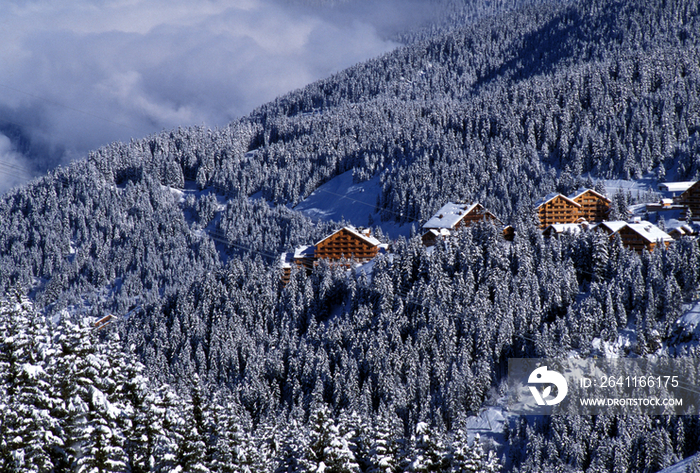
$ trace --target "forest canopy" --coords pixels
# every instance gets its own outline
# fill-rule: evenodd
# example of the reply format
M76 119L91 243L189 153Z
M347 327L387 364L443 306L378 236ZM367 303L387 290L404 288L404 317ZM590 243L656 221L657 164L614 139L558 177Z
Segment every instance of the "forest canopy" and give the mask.
M126 143L113 143L0 198L0 290L3 294L2 315L2 425L23 444L3 443L1 466L29 470L30 451L44 449L36 469L79 470L92 450L111 459L113 469L173 471L178 467L228 472L229 466L270 471L317 470L321 462L340 471L470 471L463 462L477 457L481 469L520 471L655 471L699 450L698 418L584 417L509 420L501 444L466 440L465 420L502 401L508 357L594 356L593 340L614 342L622 331L633 331L637 338L620 356L642 356L654 353L697 356L694 344L678 343L674 326L685 305L699 299L700 246L687 237L657 251L638 254L593 231L544 240L534 221L533 202L554 190L566 194L595 178L696 180L700 174L700 19L697 2L680 0L531 3L460 24L469 10L490 2L467 4L440 27L415 33L398 49L281 97L221 129L178 128ZM320 240L345 222L314 221L292 208L319 187L345 171L358 183L378 178L375 233L384 239L381 224L422 223L447 201L479 202L517 230L514 242L503 241L500 229L489 224L468 228L428 251L416 237L390 240L390 251L362 270L321 263L310 273L294 270L286 287L280 283L279 254ZM91 375L76 383L58 368L74 362ZM116 318L105 330L94 331L88 323L109 313ZM40 424L50 441L31 440L32 421ZM163 426L160 433L141 432L150 425Z

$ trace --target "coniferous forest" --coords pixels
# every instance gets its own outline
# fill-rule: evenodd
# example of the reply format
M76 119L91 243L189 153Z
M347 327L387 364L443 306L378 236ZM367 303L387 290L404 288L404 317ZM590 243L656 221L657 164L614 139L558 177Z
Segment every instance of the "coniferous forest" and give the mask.
M257 472L474 472L491 471L654 472L700 451L700 416L577 416L507 417L501 442L467 435L467 419L503 402L508 358L598 356L593 340L614 342L623 330L636 334L621 357L663 353L697 358L697 345L680 343L675 324L686 305L700 296L700 243L684 237L665 248L639 254L596 232L543 239L532 207L536 199L553 191L568 193L595 179L700 179L700 4L690 0L585 0L565 2L451 2L440 24L401 35L402 47L288 94L219 129L181 128L106 146L0 197L0 471ZM324 183L347 171L358 184L379 177L374 234L390 245L368 271L322 263L309 272L293 268L288 285L281 282L279 254L320 240L343 223L313 220L292 208ZM381 232L384 222L420 226L446 202L480 202L517 230L510 243L493 224L473 226L427 250L418 236L391 240ZM110 313L115 317L99 331L93 323ZM632 195L611 196L624 210Z

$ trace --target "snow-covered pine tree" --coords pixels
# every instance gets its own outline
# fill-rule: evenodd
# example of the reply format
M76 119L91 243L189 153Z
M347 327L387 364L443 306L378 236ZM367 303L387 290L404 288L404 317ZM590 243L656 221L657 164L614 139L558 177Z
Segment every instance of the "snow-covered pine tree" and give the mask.
M368 471L371 473L393 473L398 470L399 460L399 446L395 439L395 435L399 428L396 424L396 418L382 412L376 419L374 423L374 436L372 447L370 451L370 463Z
M294 419L285 423L275 438L275 442L279 444L277 449L277 465L275 469L275 473L296 473L305 471L308 464L303 457L309 453L309 438L306 429Z
M350 449L353 454L360 471L367 471L370 466L370 452L372 447L371 430L360 415L354 411L349 414L346 412L341 413L338 423L340 436L348 440Z
M98 416L89 423L85 428L82 435L82 442L81 457L76 460L76 473L94 473L123 472L126 468L126 455L123 449L123 439L119 430L110 425L104 417Z
M452 443L451 468L453 473L495 473L501 471L501 466L496 457L494 452L485 453L478 432L474 437L472 444L469 445L466 433L460 429L456 433Z
M307 471L321 473L359 473L359 467L350 446L349 438L341 434L330 413L329 409L324 405L319 405L313 410L310 421L310 443L303 456L302 463Z
M125 449L126 442L122 420L125 416L126 404L122 389L126 380L120 368L113 360L122 357L117 338L109 338L100 343L93 326L85 320L76 325L64 319L61 329L62 354L54 369L72 369L71 378L73 392L72 401L81 406L82 415L78 423L74 438L77 444L72 446L77 470L81 472L94 472L123 471L126 467L127 457ZM62 388L66 388L64 381Z
M222 473L250 473L256 470L255 460L257 456L252 436L246 432L241 424L242 415L230 401L225 404L212 403L211 423L208 428L213 443L211 447L211 470Z
M412 460L409 466L409 470L413 472L426 473L439 472L444 471L448 464L447 453L441 434L424 422L419 422L416 427Z
M169 386L165 385L159 388L156 394L153 410L157 419L156 440L154 450L155 465L153 471L160 473L175 473L182 470L178 462L180 445L184 442L183 435L185 424L182 413L182 405L183 401Z
M57 401L48 388L50 380L45 370L47 361L52 355L48 330L41 315L35 312L31 303L17 292L10 300L0 300L0 433L0 466L3 471L17 471L38 472L49 471L61 463L62 434L60 426L51 413Z

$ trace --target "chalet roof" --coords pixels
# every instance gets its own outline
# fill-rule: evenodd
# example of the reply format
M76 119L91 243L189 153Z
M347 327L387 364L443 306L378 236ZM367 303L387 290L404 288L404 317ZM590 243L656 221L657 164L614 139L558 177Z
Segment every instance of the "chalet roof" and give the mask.
M462 204L449 202L442 207L441 207L437 213L423 225L423 229L428 229L433 228L437 229L442 228L451 229L466 215L473 211L479 205L478 203L470 204Z
M692 189L698 188L700 185L700 181L695 181L697 182L692 183L692 185L687 188L683 193L684 194L691 190Z
M611 233L615 233L625 226L628 223L625 221L605 221L598 224L593 228L596 228L603 227L608 229Z
M695 223L689 224L685 222L679 221L672 221L667 224L667 233L672 234L670 233L675 232L682 236L683 235L695 235L700 233L700 224Z
M424 237L428 235L431 235L435 238L439 237L446 238L453 234L452 233L452 232L446 228L429 228L428 231L423 233L422 237Z
M431 234L435 236L435 237L440 236L446 237L451 235L451 234L450 230L444 228L434 229L436 228L432 228L430 229L424 233L424 235Z
M670 182L662 183L658 184L658 188L663 191L670 192L684 192L691 187L697 182L693 181L680 181L678 182Z
M658 241L671 241L674 239L661 229L649 222L644 221L640 223L628 223L627 226L641 236L650 243L655 243Z
M546 204L551 201L560 196L562 198L566 200L573 205L577 207L581 207L581 205L570 198L559 193L553 192L542 198L538 200L535 204L535 208L538 208Z
M378 246L382 243L377 239L373 237L364 234L354 227L351 226L347 226L340 229L316 243L316 247L317 246L326 240L330 238L343 230L345 230L364 241L373 246Z
M590 192L602 199L607 201L608 202L612 202L608 198L592 189L588 188L581 188L574 192L569 195L568 197L573 200L588 192Z
M314 254L315 246L301 246L296 248L293 252L289 252L281 254L280 259L280 266L283 268L291 268L292 264L296 259L300 259L313 258Z
M293 254L293 259L306 258L312 258L314 255L315 246L310 245L308 246L301 246L296 248Z
M542 233L549 234L553 233L557 234L566 233L577 234L582 232L584 227L582 224L574 223L569 223L565 224L552 224L547 227Z
M291 268L291 266L293 259L293 253L282 253L280 257L280 266L283 268Z

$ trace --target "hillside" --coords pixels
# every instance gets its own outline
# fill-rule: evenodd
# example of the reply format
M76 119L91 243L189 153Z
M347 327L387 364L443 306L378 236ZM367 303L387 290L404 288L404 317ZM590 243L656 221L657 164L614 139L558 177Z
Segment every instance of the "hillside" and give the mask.
M486 406L500 403L508 357L594 355L593 340L616 341L619 330L634 330L637 338L620 356L660 353L672 340L675 320L700 293L700 245L686 238L661 251L639 255L599 235L586 234L545 241L533 223L532 202L554 190L567 194L585 182L584 174L611 179L659 178L698 179L700 173L700 17L697 2L683 1L591 1L525 5L469 23L416 34L404 47L293 92L220 129L181 128L95 150L87 157L0 198L0 290L6 294L23 291L45 318L57 321L115 314L116 320L99 338L115 336L139 358L152 382L173 384L186 396L202 388L208 403L202 414L210 424L200 441L214 449L217 409L227 406L252 442L280 442L256 468L289 472L318 461L318 428L353 431L354 472L383 467L376 456L379 440L391 439L391 461L396 470L428 471L427 451L446 456L466 440L458 432ZM508 471L656 471L700 450L698 417L581 417L510 419L496 452ZM370 214L380 239L392 238L390 255L377 257L371 275L323 263L310 274L295 270L286 288L280 283L279 253L323 239L344 218L356 225L370 224ZM486 225L461 232L455 239L428 252L410 233L447 201L478 201L519 230L513 243L502 241L499 229ZM360 425L373 427L362 444ZM689 345L683 355L697 356L697 346ZM354 195L352 204L343 203L342 195ZM324 215L312 209L335 209Z

